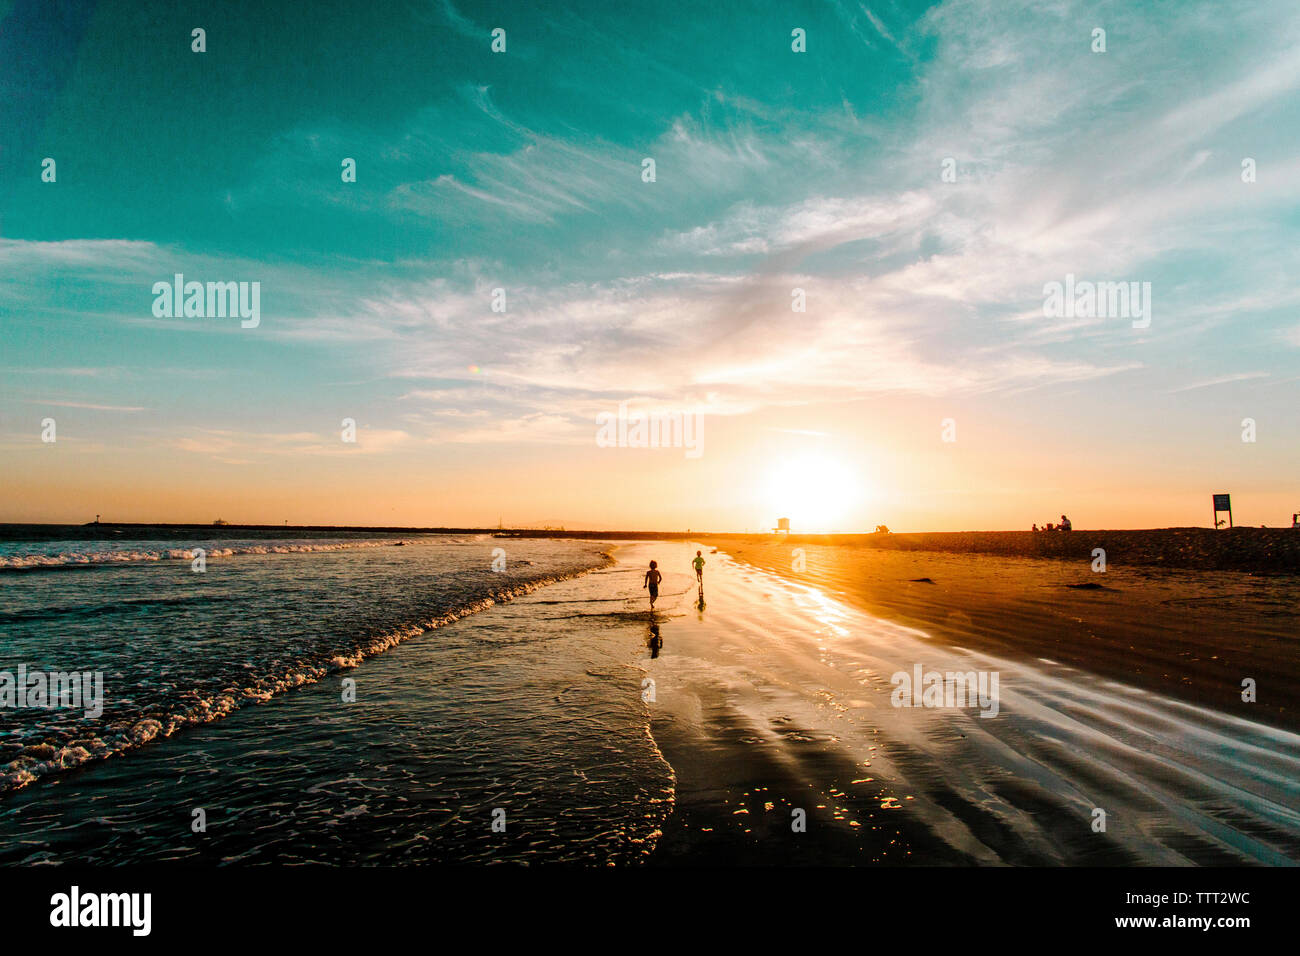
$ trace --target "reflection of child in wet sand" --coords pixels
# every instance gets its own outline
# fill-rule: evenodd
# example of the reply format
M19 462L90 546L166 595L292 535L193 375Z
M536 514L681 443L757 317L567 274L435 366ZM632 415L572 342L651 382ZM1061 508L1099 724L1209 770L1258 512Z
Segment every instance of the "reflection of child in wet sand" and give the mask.
M658 594L658 585L662 579L662 575L657 569L657 562L652 560L646 573L643 584L643 588L648 588L650 599L650 607L653 610Z

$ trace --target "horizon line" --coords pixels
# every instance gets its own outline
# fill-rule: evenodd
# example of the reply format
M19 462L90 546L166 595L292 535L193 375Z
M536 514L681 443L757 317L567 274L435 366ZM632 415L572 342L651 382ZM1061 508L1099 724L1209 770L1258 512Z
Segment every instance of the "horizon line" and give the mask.
M679 537L756 536L815 537L962 534L1055 534L1061 530L1040 528L1036 531L1021 528L893 531L843 530L830 531L726 530L589 529L557 527L449 526L270 524L261 523L131 522L95 521L81 523L0 521L0 527L57 528L162 528L240 530L391 532L440 534L461 534L538 535L606 537L632 536ZM1231 528L1216 528L1200 525L1118 528L1074 528L1068 533L1137 532L1171 531L1296 530L1288 526L1239 525Z

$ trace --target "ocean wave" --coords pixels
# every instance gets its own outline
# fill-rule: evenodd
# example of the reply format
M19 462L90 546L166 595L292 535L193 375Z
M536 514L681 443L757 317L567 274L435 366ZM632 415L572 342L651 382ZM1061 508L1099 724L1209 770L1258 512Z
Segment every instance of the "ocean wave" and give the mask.
M139 563L172 560L192 560L196 555L193 548L119 549L66 551L55 554L36 554L0 555L0 571L94 565ZM352 542L279 543L253 543L225 547L203 548L205 560L241 555L288 554L337 551L358 548L371 548L397 545L394 541L356 541Z
M179 597L124 599L109 603L80 604L31 608L9 611L0 611L0 623L51 620L63 618L73 618L83 620L100 616L120 613L124 608L143 610L191 605L208 605L238 600L238 596L228 595L196 594Z
M20 789L45 776L78 767L92 761L122 754L173 734L185 726L214 722L249 704L264 703L289 690L317 682L331 674L354 668L367 658L380 654L407 640L563 580L575 578L613 563L610 554L602 553L602 564L543 576L492 590L487 595L435 616L388 629L363 639L357 645L320 652L314 659L298 661L277 672L259 675L217 692L188 692L186 704L168 712L137 715L94 733L81 733L72 739L29 743L11 762L0 766L0 794Z

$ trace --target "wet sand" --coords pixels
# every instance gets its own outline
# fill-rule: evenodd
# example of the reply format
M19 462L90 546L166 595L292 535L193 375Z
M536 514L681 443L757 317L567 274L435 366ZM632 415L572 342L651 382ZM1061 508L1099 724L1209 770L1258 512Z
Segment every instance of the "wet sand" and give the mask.
M1093 573L1091 556L1066 560L820 545L768 538L707 539L708 545L800 583L813 585L873 614L921 629L951 646L980 649L1023 660L1045 658L1250 720L1300 731L1300 575L1202 571L1109 564L1106 573ZM1257 702L1242 702L1242 679L1256 680ZM794 571L795 549L803 549L803 571Z
M825 864L1200 865L1300 862L1300 736L1102 678L1059 661L1011 659L934 639L926 632L876 617L824 591L706 550L706 607L700 611L688 562L694 550L673 542L620 546L619 564L640 567L653 556L665 571L664 596L656 616L664 646L641 661L656 690L650 707L652 735L676 775L674 807L651 863ZM1001 675L1000 713L990 719L969 708L903 709L891 705L891 675L918 665L930 670L995 671ZM791 827L796 808L807 812L806 832ZM1105 831L1094 829L1098 809L1105 812Z

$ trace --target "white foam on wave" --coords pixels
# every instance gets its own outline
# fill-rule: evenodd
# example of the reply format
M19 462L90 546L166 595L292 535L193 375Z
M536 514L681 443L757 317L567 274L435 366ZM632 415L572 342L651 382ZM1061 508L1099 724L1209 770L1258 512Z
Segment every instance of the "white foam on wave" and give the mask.
M555 583L597 570L598 566L544 576L497 589L481 599L463 605L435 617L390 629L371 637L353 650L337 653L316 663L300 663L282 673L262 675L244 686L231 687L206 697L198 696L185 709L162 715L156 714L138 719L121 733L86 733L72 745L38 743L28 746L16 759L0 767L0 793L22 788L46 775L124 752L172 735L187 725L214 722L251 703L265 703L277 695L305 685L315 683L333 673L346 670L409 639L447 625L465 617ZM606 565L611 562L608 555L601 555Z
M123 548L101 550L74 550L51 554L38 554L0 555L0 568L30 568L84 565L153 562L167 560L192 560L196 555L194 548ZM282 554L310 553L390 546L393 541L351 541L347 542L295 542L244 544L226 547L203 548L205 559L221 558L239 555Z

